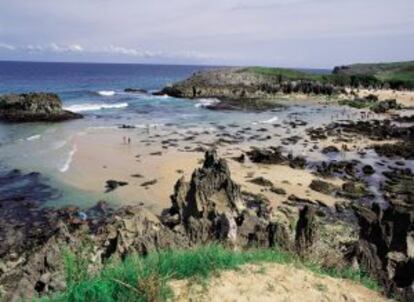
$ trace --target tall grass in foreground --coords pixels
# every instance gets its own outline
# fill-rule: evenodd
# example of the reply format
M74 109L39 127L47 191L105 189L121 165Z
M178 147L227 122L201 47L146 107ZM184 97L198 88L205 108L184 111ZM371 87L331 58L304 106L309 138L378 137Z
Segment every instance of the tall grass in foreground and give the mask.
M233 251L217 245L210 245L191 250L168 250L151 253L147 257L130 256L123 261L109 261L97 275L91 276L87 274L87 263L82 259L78 259L71 254L66 253L65 257L67 290L62 293L39 300L42 301L67 301L74 302L87 301L91 302L136 301L163 301L172 295L166 282L172 279L184 279L192 277L204 279L221 270L235 269L244 264L266 262L285 264L290 264L309 269L315 273L354 280L361 283L367 287L379 291L378 285L360 272L349 270L340 271L324 269L314 264L302 262L290 254L272 249L256 249L244 251Z

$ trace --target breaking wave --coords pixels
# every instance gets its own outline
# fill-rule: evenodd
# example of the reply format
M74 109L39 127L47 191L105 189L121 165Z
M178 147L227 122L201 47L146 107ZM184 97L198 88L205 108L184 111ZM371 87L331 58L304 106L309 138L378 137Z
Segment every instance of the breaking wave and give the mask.
M215 104L220 103L220 100L219 100L215 98L207 98L203 99L197 99L198 103L194 105L197 108L202 108L210 106Z
M98 91L97 93L102 96L111 96L115 95L115 91L109 90L101 90L103 91Z
M81 104L71 105L63 108L67 110L74 112L92 111L96 111L106 109L119 109L123 108L128 107L128 103L124 102L123 103L105 104L106 103L94 104Z

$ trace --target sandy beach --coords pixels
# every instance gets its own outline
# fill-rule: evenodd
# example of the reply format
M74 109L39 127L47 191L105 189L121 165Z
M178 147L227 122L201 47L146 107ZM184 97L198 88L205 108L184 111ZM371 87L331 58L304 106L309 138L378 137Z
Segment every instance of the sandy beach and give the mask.
M308 187L314 179L319 179L311 169L297 169L285 164L259 164L251 162L248 158L242 163L236 160L239 156L255 147L262 148L281 145L286 152L303 156L316 162L330 159L319 152L325 147L334 146L340 150L346 140L347 151L336 155L337 160L347 160L359 158L358 152L377 142L367 139L359 139L354 135L344 135L339 138L330 137L323 141L315 142L305 134L302 126L295 130L290 128L287 121L279 121L275 119L274 123L258 123L245 127L236 124L228 125L211 125L207 127L190 126L183 128L172 125L161 126L149 128L121 129L112 128L90 129L75 137L72 143L77 147L70 166L65 173L60 174L60 180L71 187L94 194L102 200L112 201L113 206L132 205L140 204L157 213L169 205L176 181L182 177L189 180L194 169L199 167L204 155L204 151L215 145L220 156L227 160L234 180L241 185L243 191L264 195L274 208L286 201L290 195L332 206L345 199L314 191ZM275 188L283 189L284 194L273 193L268 187L254 183L253 179L261 177L270 181ZM109 179L129 183L124 186L120 186L111 192L105 193L105 184ZM337 187L341 187L343 179L332 177L327 181ZM295 136L295 131L303 134L295 138L299 142L289 143L289 139ZM345 108L344 118L349 116ZM340 115L331 118L342 118ZM128 145L128 137L132 142ZM389 140L380 143L393 142Z

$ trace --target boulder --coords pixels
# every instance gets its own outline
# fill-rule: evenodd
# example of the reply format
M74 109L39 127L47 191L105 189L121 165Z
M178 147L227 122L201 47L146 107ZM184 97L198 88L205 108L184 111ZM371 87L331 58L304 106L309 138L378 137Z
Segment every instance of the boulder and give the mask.
M8 122L56 122L82 118L80 114L68 111L62 108L62 103L57 94L49 93L25 93L23 94L12 94L0 96L0 120Z

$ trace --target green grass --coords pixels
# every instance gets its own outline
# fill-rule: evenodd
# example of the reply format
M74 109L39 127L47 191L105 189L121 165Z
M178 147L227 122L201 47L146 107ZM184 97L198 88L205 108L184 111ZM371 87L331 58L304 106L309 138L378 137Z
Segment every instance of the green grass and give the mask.
M383 63L377 64L360 64L348 65L349 69L329 74L318 74L299 71L294 69L261 67L249 67L241 69L239 72L249 72L273 78L279 82L289 80L303 80L316 81L327 84L331 84L344 87L346 86L357 87L361 85L364 87L379 87L387 83L390 88L395 89L403 88L414 89L414 61L410 62Z
M129 256L123 261L112 260L105 265L101 271L94 275L87 273L88 262L69 253L65 253L65 259L67 291L52 296L43 298L39 301L62 301L74 302L87 301L91 302L138 301L163 301L172 295L166 281L173 279L197 278L201 280L206 280L215 273L222 270L236 269L246 263L268 263L293 264L298 267L311 270L315 273L340 278L345 278L357 281L369 288L379 290L378 285L359 271L326 269L311 263L305 263L288 253L272 249L255 249L243 251L233 251L217 245L211 245L189 250L168 250L151 253L147 257L136 256Z
M307 73L292 69L280 68L258 67L248 67L239 71L242 72L250 72L266 76L275 77L279 77L283 80L310 80L321 81L325 75Z

